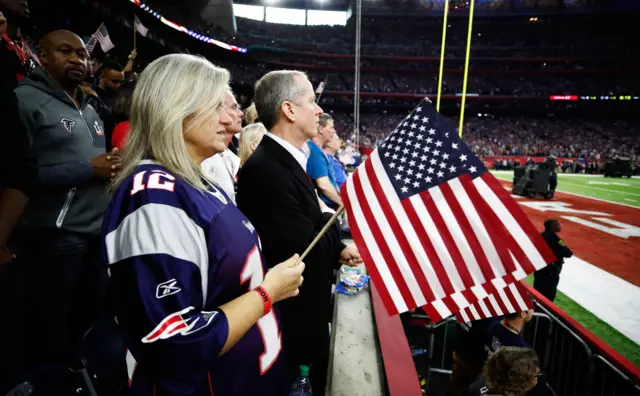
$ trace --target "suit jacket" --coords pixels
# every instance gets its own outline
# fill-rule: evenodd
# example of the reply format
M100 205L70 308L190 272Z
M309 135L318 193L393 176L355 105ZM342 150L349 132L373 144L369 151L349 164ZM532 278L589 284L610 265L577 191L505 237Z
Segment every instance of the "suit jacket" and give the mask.
M260 237L267 265L271 267L289 258L295 253L302 254L330 218L331 214L323 214L319 207L317 195L309 177L292 155L275 141L267 136L262 141L255 151L240 170L238 180L237 205L255 227ZM284 349L287 354L298 353L295 363L303 361L302 355L314 355L312 348L318 344L317 340L327 338L328 331L327 324L331 318L330 305L330 279L332 270L337 266L340 253L345 246L341 241L339 225L335 224L321 239L305 259L304 281L298 296L278 303L281 314Z

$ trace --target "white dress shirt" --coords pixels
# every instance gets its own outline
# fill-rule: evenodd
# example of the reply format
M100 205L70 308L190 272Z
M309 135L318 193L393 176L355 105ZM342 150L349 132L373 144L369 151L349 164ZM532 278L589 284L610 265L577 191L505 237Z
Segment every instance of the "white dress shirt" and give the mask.
M306 174L307 156L302 150L298 149L290 143L279 137L267 131L266 136L268 136L288 151L300 165ZM321 208L322 213L328 213L335 214L334 210L326 206ZM317 190L316 193L317 196Z
M290 143L279 137L267 131L266 136L268 136L288 151L300 165L306 174L307 157L304 152L294 146Z
M211 182L222 189L235 205L236 202L235 197L235 181L237 173L239 169L240 161L239 157L232 152L228 148L223 152L215 155L202 162L200 166L204 176Z

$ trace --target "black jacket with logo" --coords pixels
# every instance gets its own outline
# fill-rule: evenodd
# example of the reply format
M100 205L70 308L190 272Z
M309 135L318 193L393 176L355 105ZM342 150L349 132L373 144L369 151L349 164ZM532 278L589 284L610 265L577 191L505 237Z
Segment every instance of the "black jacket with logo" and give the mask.
M557 267L558 271L561 270L564 263L564 258L569 258L573 255L572 251L568 248L564 242L555 232L549 231L545 231L541 233L541 234L544 239L555 255L557 260L550 265Z

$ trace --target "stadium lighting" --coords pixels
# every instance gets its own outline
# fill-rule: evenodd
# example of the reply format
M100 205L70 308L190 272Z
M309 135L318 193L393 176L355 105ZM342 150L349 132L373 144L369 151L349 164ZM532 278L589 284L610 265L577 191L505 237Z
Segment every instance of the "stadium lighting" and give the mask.
M328 0L317 0L315 1L319 4L324 4L328 2Z
M278 3L278 0L265 0L265 4L274 5Z

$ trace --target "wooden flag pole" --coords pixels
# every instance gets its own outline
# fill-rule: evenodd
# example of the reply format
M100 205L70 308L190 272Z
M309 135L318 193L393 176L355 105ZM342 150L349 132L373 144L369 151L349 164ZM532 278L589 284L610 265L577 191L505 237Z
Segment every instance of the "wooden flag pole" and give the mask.
M136 47L137 32L136 25L136 17L134 12L133 25L133 48L135 51Z
M304 260L304 259L333 224L344 211L344 207L342 204L336 211L334 215L331 218L326 224L296 262L294 265L295 266Z

